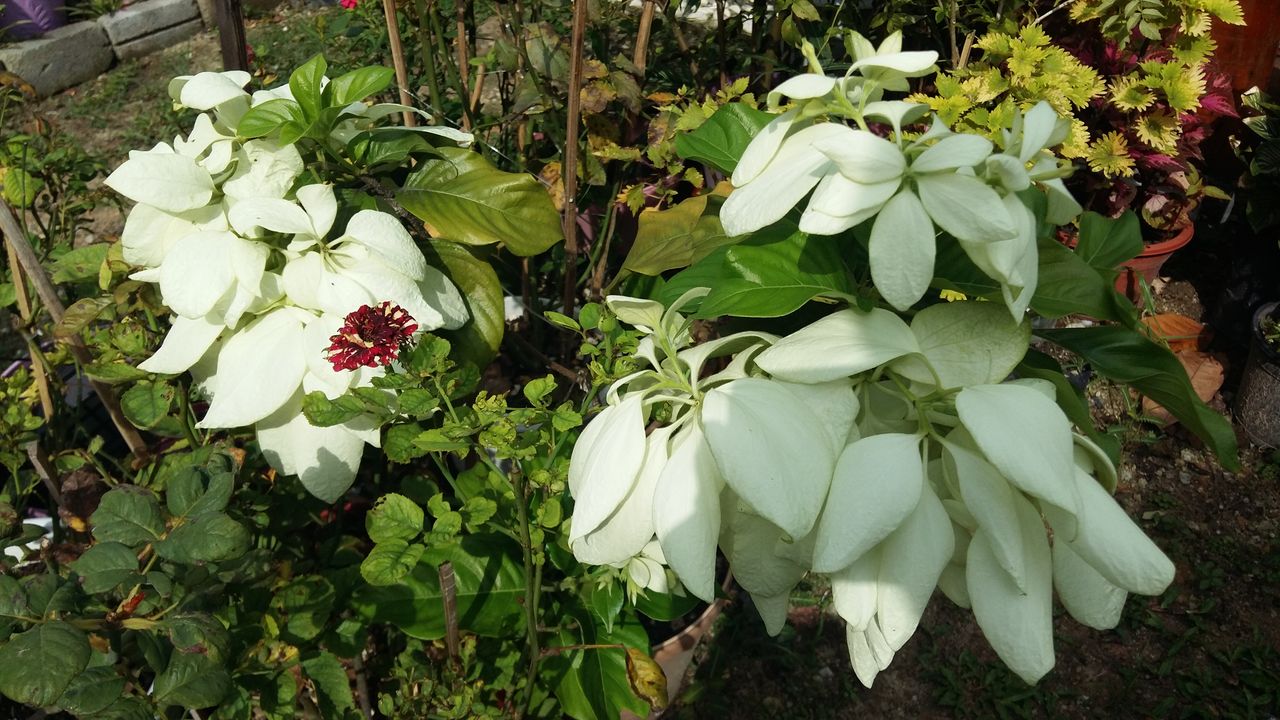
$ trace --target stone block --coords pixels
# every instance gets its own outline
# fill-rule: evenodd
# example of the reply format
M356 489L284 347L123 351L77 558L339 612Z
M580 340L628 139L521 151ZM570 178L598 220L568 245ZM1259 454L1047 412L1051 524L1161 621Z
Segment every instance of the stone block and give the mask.
M99 20L112 44L118 47L126 43L182 25L201 16L195 0L147 0L110 14L102 16Z
M128 42L116 44L114 48L115 55L122 61L142 56L165 49L202 31L204 25L198 14L196 17L185 22L133 40Z
M19 76L32 85L40 96L47 96L95 77L108 69L114 60L110 41L97 22L85 21L58 28L37 39L0 47L0 61L6 70Z

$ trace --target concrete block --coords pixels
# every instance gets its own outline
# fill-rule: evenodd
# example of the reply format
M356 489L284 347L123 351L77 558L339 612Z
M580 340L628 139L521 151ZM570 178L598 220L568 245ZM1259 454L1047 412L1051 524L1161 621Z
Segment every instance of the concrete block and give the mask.
M0 61L7 70L19 76L32 85L40 96L47 96L95 77L108 69L114 60L111 44L102 28L95 21L84 21L58 28L37 39L0 47Z
M122 61L142 56L165 49L202 31L204 25L199 15L185 22L127 42L114 45L115 55Z
M195 0L147 0L110 14L102 16L99 20L112 44L118 47L128 42L178 26L200 17L200 12Z

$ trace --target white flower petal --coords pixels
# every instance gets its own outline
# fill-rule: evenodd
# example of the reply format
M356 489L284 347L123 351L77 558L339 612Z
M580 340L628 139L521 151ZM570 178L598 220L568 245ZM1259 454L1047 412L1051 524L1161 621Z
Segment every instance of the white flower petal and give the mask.
M987 184L971 176L949 173L937 173L916 178L921 201L935 223L957 239L978 242L990 242L1012 238L1015 234L1015 227L999 195Z
M707 602L712 602L715 594L715 570L717 541L720 523L719 493L722 482L710 449L697 423L692 423L673 439L673 451L658 481L653 501L653 521L656 534L668 564L691 594Z
M279 410L297 391L306 368L303 322L306 313L293 308L280 308L260 317L228 338L219 352L215 385L211 389L212 403L198 427L209 428L231 428L253 424Z
M397 218L389 214L372 210L361 210L354 215L348 223L344 237L369 249L392 269L416 281L425 279L426 260L415 244L412 237Z
M836 464L829 495L816 529L813 569L819 572L833 572L846 567L881 542L903 522L920 501L924 477L919 437L909 434L887 433L862 438L848 446Z
M1019 588L996 559L984 530L978 530L970 543L966 566L967 586L975 619L997 654L1011 670L1029 684L1034 684L1054 666L1052 619L1052 564L1049 546L1041 519L1029 502L1019 497L1016 501L1027 561L1028 575L1025 590Z
M894 313L878 308L868 312L850 309L835 312L776 342L756 358L757 366L779 379L805 383L817 383L848 377L879 366L904 355L919 351L917 340L906 323Z
M920 201L911 190L904 190L892 198L879 213L872 228L869 243L869 256L872 279L883 298L899 311L906 311L921 298L928 289L933 277L936 252L936 235L933 223Z
M780 97L788 97L795 100L802 100L822 97L830 93L836 86L836 79L828 76L811 73L791 77L775 87L768 95L768 101L771 106L777 106Z
M109 175L104 184L137 203L144 203L169 212L179 213L202 207L208 204L214 192L214 184L208 172L189 157L173 153L132 151L128 160Z
M297 475L309 492L325 502L336 502L352 484L360 464L365 442L342 425L314 427L301 412L300 397L295 396L289 403L256 425L257 438L266 460L283 473Z
M655 531L653 520L653 501L658 480L668 460L670 440L676 426L656 429L650 434L642 467L629 493L620 506L598 528L570 543L576 558L581 562L600 565L614 565L640 553L653 538Z
M911 164L911 173L919 174L953 170L958 168L975 166L981 163L991 155L993 145L991 141L982 136L966 134L955 134L942 139L935 144L925 149Z
M310 218L314 234L320 238L324 238L332 228L338 208L335 194L332 185L322 184L314 184L300 187L296 193L296 197Z
M229 247L239 239L227 232L198 232L181 238L173 244L160 268L160 289L165 303L178 314L190 318L205 317L234 286L236 277L228 256Z
M935 588L940 575L951 559L954 549L954 535L950 518L928 483L923 483L920 502L898 529L891 533L882 544L876 617L887 644L896 651L905 645L917 628Z
M764 127L759 130L742 154L731 176L734 187L742 187L756 179L773 160L783 141L796 125L800 110L796 108L776 116Z
M138 368L148 372L166 374L175 374L185 371L198 361L213 344L225 326L206 317L195 319L174 315L171 327L159 349L151 357L139 364Z
M241 235L248 236L259 227L270 231L288 234L312 234L312 223L306 212L295 203L281 199L271 198L246 198L233 203L227 215L231 225Z
M1002 475L1024 492L1053 504L1075 515L1081 501L1074 477L1073 444L1070 423L1057 404L1032 389L1017 385L1006 384L967 387L955 397L958 415L980 450Z
M835 455L821 422L796 396L779 384L761 378L744 378L719 386L705 395L701 412L701 423L721 475L745 503L794 538L804 537L812 529L830 484Z
M957 444L946 443L944 456L948 470L953 473L965 504L984 533L994 557L1013 580L1019 589L1025 590L1028 574L1017 510L1017 494L993 466L978 455Z
M646 455L645 419L642 394L632 394L618 405L606 408L589 423L574 447L568 477L569 486L574 500L573 523L570 542L594 530L617 509L631 491Z
M865 631L875 618L878 590L878 578L881 570L880 549L877 547L865 553L850 565L829 575L834 609L847 624L851 630Z
M839 128L849 129L829 123L806 128L787 138L769 164L750 182L736 187L721 207L720 218L725 232L731 237L758 230L780 220L825 176L835 171L831 161L813 146L813 141Z
M1052 549L1054 586L1064 607L1077 622L1098 630L1114 629L1120 621L1127 596L1126 591L1112 584L1084 560L1065 542L1055 542Z
M882 183L900 179L906 170L906 161L900 148L892 142L867 131L855 130L843 125L827 124L840 129L840 132L828 132L814 140L814 146L833 161L841 174L853 181L868 184Z

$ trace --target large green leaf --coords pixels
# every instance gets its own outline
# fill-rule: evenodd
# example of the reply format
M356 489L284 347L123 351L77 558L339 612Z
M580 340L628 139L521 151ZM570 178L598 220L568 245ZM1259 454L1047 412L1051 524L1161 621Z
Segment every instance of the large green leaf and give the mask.
M165 539L156 542L154 546L157 554L166 559L185 564L205 562L221 562L237 558L247 552L251 538L248 528L221 511L200 515L174 528Z
M721 107L706 121L694 131L675 136L675 147L678 154L685 159L705 162L726 173L731 173L735 168L743 152L757 132L771 121L775 116L741 103L731 103Z
M560 652L547 662L548 671L560 677L555 692L565 714L577 720L612 720L619 717L624 709L643 717L648 714L650 707L631 689L626 662L626 651L620 648L594 649ZM648 637L637 622L617 622L609 632L603 626L591 622L589 616L579 613L580 626L577 632L566 629L560 631L555 640L561 647L582 644L619 644L648 653Z
M736 243L724 231L719 219L719 209L725 199L717 195L699 195L685 200L667 210L642 212L639 217L635 241L623 265L623 269L646 275L656 275L667 270L686 267L702 259L721 246Z
M329 105L345 106L363 100L367 97L381 92L387 88L394 78L394 71L390 68L379 66L367 66L348 72L332 80L324 89L324 95L328 100Z
M131 423L142 430L154 427L167 416L175 398L175 388L164 382L141 381L124 392L120 399L122 412Z
M112 666L98 666L89 668L75 677L57 702L59 706L77 716L82 717L103 711L121 697L127 680Z
M1124 321L1133 314L1132 305L1118 295L1115 291L1112 277L1103 274L1077 254L1054 239L1041 239L1038 244L1039 256L1039 281L1030 306L1039 314L1053 318L1079 313L1100 319Z
M175 705L185 708L198 709L217 705L227 694L231 687L231 679L228 671L206 655L199 653L173 652L167 667L155 679L154 696L161 705Z
M1105 274L1143 251L1143 243L1137 215L1132 211L1127 211L1118 218L1108 218L1091 211L1081 215L1076 252L1084 261Z
M476 256L467 248L452 242L433 240L425 253L430 264L442 268L458 288L467 304L471 319L459 330L437 332L452 343L455 360L473 363L481 369L495 357L501 344L505 328L505 312L503 291L496 273L489 262Z
M241 119L236 132L246 138L254 138L266 136L286 126L293 128L293 133L295 137L304 132L307 126L300 105L292 100L281 98L267 101L250 109Z
M129 546L135 546L158 540L164 530L164 523L159 504L154 494L147 490L136 486L120 485L105 494L90 519L94 536L100 541L114 541Z
M138 557L133 550L117 542L99 542L87 550L69 566L80 576L81 585L85 592L92 594L107 592L125 581L135 577L139 571Z
M299 105L308 123L314 123L318 118L323 105L322 96L327 64L322 54L317 54L295 70L290 76L289 85L292 97Z
M835 240L825 237L812 237L800 231L789 221L783 221L758 232L739 244L718 250L671 279L659 294L659 301L670 304L686 291L695 287L711 288L694 316L702 318L725 316L754 317L777 317L789 314L817 296L847 297L854 292L844 261Z
M456 594L459 628L484 636L504 636L518 631L524 616L522 606L525 584L523 568L516 559L519 555L518 548L506 537L494 534L465 535L460 541L430 549L402 584L385 587L364 587L359 590L355 602L361 612L373 621L390 623L413 637L429 640L444 637L445 623L438 571L439 564L446 560L452 562L456 583Z
M1181 363L1165 348L1151 341L1138 332L1117 326L1040 330L1038 334L1082 357L1099 373L1113 380L1128 384L1172 412L1177 419L1213 449L1224 466L1233 470L1239 468L1236 437L1230 423L1200 400L1191 384Z
M22 704L39 707L51 705L57 701L73 680L87 665L91 652L88 640L83 632L61 619L38 625L13 637L0 648L0 694Z
M396 539L406 541L413 539L424 529L424 512L420 506L405 496L395 493L388 493L377 500L373 507L365 516L366 531L373 542L378 543Z
M396 199L409 211L429 225L435 235L443 239L473 245L505 244L516 255L529 256L541 253L562 240L561 220L546 189L532 175L499 171L477 153L462 148L438 148L441 157L425 160L407 180Z
M315 685L323 718L343 718L343 712L354 708L355 704L346 670L336 656L330 653L324 652L302 661L303 668Z

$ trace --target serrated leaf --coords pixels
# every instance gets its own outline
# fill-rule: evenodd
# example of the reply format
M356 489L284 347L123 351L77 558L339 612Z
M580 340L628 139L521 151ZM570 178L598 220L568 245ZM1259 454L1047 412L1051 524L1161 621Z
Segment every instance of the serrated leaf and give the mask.
M360 574L370 585L379 586L393 585L402 581L415 568L426 549L424 545L408 542L398 537L378 542L360 564Z
M105 309L114 304L114 300L110 297L100 296L80 299L67 308L62 319L54 328L54 337L63 340L74 337L100 316Z
M121 485L107 492L102 498L97 509L90 518L94 537L103 542L118 542L132 547L159 540L164 530L164 522L159 504L154 494L145 489L128 485Z
M56 283L78 282L97 278L99 270L107 256L110 245L105 243L96 243L71 250L61 256L51 264L51 280Z
M162 382L141 381L124 392L120 397L121 408L125 416L132 424L141 429L152 429L167 416L175 400L175 391L172 385Z
M402 391L398 397L400 412L409 416L421 419L432 415L439 407L440 403L439 399L433 392L420 388L409 388Z
M247 528L224 513L218 512L201 515L173 529L165 539L154 543L155 551L163 558L185 564L205 562L221 562L239 557L249 549L250 535Z
M355 704L346 670L336 656L330 653L324 652L302 661L302 665L305 672L315 685L322 715L326 718L340 718L345 711L355 708Z
M88 640L84 633L63 620L54 620L36 626L13 637L0 648L0 694L18 703L38 707L53 705L88 663L91 653Z
M193 518L207 513L220 512L226 508L234 488L234 476L232 472L219 472L209 473L193 467L175 473L166 490L166 503L170 513L175 516Z
M394 493L390 493L378 499L374 506L365 517L366 530L373 543L381 543L390 540L408 541L415 537L422 531L424 524L424 513L421 507L405 496Z
M148 377L148 373L144 371L122 362L103 362L101 363L90 363L84 367L84 372L92 379L110 384L135 381Z
M80 577L81 587L86 593L95 594L107 592L137 575L139 568L137 555L128 547L117 542L100 542L87 550L76 560L69 565Z
M199 653L174 652L165 670L155 677L154 696L161 705L197 709L218 705L231 689L231 679L227 670L207 656Z

